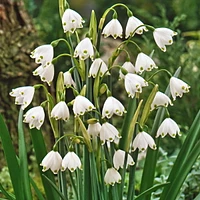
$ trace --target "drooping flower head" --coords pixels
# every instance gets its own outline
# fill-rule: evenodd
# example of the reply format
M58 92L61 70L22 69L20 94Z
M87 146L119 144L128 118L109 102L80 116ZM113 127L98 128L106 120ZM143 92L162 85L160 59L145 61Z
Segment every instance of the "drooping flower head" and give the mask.
M76 47L74 53L74 57L78 57L78 55L80 59L83 60L87 59L89 56L92 60L94 56L94 51L92 43L90 39L88 38L86 38L81 41L80 42Z
M107 184L114 186L115 183L121 183L121 176L119 172L114 168L112 167L113 168L109 168L106 172L105 176L104 177L104 182Z
M147 133L143 131L141 132L139 132L134 139L132 145L132 150L135 151L138 147L139 151L144 151L146 150L148 146L152 149L154 150L156 149L156 145L154 139Z
M122 27L120 23L117 19L112 19L104 28L102 34L103 34L105 38L111 35L115 40L118 37L122 38L122 35L123 31Z
M71 172L74 172L76 169L77 168L81 169L81 162L79 157L73 152L68 152L65 156L62 161L62 166L61 170L63 171L66 170L67 167Z
M49 44L45 44L47 45L42 45L38 47L33 51L31 52L31 56L29 57L34 58L35 58L35 62L38 64L42 64L43 67L45 65L51 63L52 59L53 59L54 53L53 46Z
M48 63L50 64L46 64L45 66L42 65L38 67L34 72L33 70L33 75L35 76L39 75L41 79L43 82L47 82L49 86L50 84L53 80L54 76L54 65L52 63Z
M94 106L86 97L79 95L75 98L73 105L73 111L75 115L76 116L80 115L84 115L85 112L91 111L96 108Z
M101 78L104 74L105 73L107 74L105 75L110 75L109 71L108 70L107 72L108 68L105 62L100 58L96 58L93 62L89 70L89 75L87 76L91 77L91 75L94 79L95 78L98 72L99 71L100 71L99 74Z
M56 151L53 150L51 151L45 156L40 165L44 167L43 168L42 171L44 172L48 170L48 169L52 169L50 170L55 174L59 173L58 172L61 168L62 158L60 154Z
M41 127L44 121L45 115L44 110L42 106L37 106L35 107L34 107L28 110L24 115L25 119L24 117L23 123L24 122L29 124L29 128L31 129L33 128L37 128L39 130Z
M9 96L15 97L15 104L20 105L21 105L22 110L24 110L32 101L34 95L35 89L34 87L30 86L22 86L24 87L20 87L13 89L12 90L9 94L11 95Z
M159 91L158 91L155 96L151 105L151 111L154 109L158 108L160 106L168 107L168 104L172 105L171 106L173 105L171 99L165 94Z
M70 116L68 107L67 105L64 101L60 101L60 102L56 104L53 108L51 112L51 117L55 118L56 120L61 119L65 121L67 121L68 120Z
M133 98L135 95L135 93L141 93L142 91L142 87L148 86L148 82L147 82L140 76L136 74L127 73L125 76L125 88L127 92L129 97Z
M173 100L177 100L176 99L177 96L182 97L183 93L188 93L189 91L190 86L186 83L183 81L175 77L171 77L170 80L170 91L173 98Z
M110 118L114 115L112 114L115 114L119 116L120 116L124 115L122 114L126 112L124 107L120 101L115 98L111 96L107 98L103 106L102 113L102 118L106 118L104 117Z
M138 54L136 60L135 67L136 73L142 74L141 73L144 71L150 71L154 68L158 68L157 67L155 63L152 59L152 58L141 52L141 53Z
M130 36L134 36L135 33L140 34L144 33L142 32L144 31L148 31L148 29L144 26L143 26L144 24L137 18L133 16L129 17L126 27L126 29L125 34L127 39Z
M64 84L67 88L71 86L74 86L72 87L76 88L76 84L72 78L71 72L68 71L63 74L64 78Z
M125 151L118 149L119 150L115 151L113 158L113 164L115 168L115 169L119 170L117 169L122 168L124 167L125 154ZM129 165L133 165L136 163L132 160L134 159L130 156L130 154L127 155L127 160L126 167Z
M135 73L136 72L135 69L134 65L129 61L125 62L122 66L122 68L126 69L128 73ZM119 79L124 79L124 76L121 70L120 69L119 75Z
M92 137L96 137L100 135L101 125L99 122L97 122L93 124L89 124L88 127L87 131L89 135L94 136Z
M77 28L81 28L83 27L82 23L84 23L84 21L82 17L81 18L80 14L73 10L69 8L67 9L66 9L62 17L62 24L64 31L64 33L69 32L74 33L74 32Z
M170 29L166 28L156 28L153 33L153 36L155 41L157 45L161 50L165 52L166 50L166 46L164 45L171 45L173 43L173 39L172 37L178 34Z
M107 122L106 122L102 124L100 131L100 138L102 146L104 143L105 145L105 141L113 142L115 139L116 138L121 138L121 137L117 129L111 124Z
M157 132L156 137L157 137L161 136L162 138L166 136L168 133L171 137L175 138L177 134L180 136L181 136L179 127L178 126L175 121L170 118L166 118L161 124L158 129Z

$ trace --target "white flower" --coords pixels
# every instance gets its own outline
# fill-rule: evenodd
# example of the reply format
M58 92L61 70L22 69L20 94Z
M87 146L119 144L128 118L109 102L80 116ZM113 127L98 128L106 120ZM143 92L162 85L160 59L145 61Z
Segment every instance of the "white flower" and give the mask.
M140 74L144 71L150 71L154 68L158 68L157 67L155 63L152 59L152 58L141 52L141 53L138 54L136 59L135 68L136 72Z
M107 75L111 75L110 74L108 70L107 72L108 68L104 61L100 58L96 58L93 62L91 66L89 71L89 75L87 76L91 77L91 75L94 79L95 78L99 70L100 77L102 77L104 75L105 71Z
M173 100L177 100L176 99L177 96L182 97L183 93L188 93L189 91L190 86L183 81L175 77L171 77L170 80L170 91L173 98Z
M49 152L43 159L40 165L44 167L43 168L42 171L44 172L48 170L48 169L52 169L50 170L55 174L59 173L58 172L61 168L62 158L60 154L56 151L53 150Z
M61 119L65 120L66 121L68 120L70 116L69 111L67 104L63 101L60 101L60 102L56 104L53 108L51 112L51 117L55 118L56 120Z
M178 126L175 121L170 118L166 118L161 124L158 129L157 132L156 137L157 137L161 136L162 138L166 136L168 133L171 137L175 138L177 134L180 136L181 136L179 127Z
M115 98L111 96L107 98L103 106L102 113L102 118L106 118L104 117L110 118L114 115L112 114L115 114L119 116L120 116L124 115L122 114L126 112L124 107L120 101Z
M126 27L126 32L125 30L126 36L127 39L130 36L134 36L135 33L140 34L144 33L143 32L144 29L144 31L148 31L148 30L145 26L141 26L144 25L139 19L133 16L129 17ZM142 27L139 27L140 26Z
M115 183L121 183L121 176L118 171L114 168L112 167L113 168L109 168L106 172L105 176L104 177L104 182L107 184L114 186Z
M79 95L75 98L73 106L73 111L75 115L76 116L80 115L84 115L84 113L88 111L91 111L96 108L94 106L86 97Z
M80 59L83 60L87 59L89 56L92 60L94 56L94 51L93 46L90 39L88 38L83 39L77 46L76 46L74 54L74 57L78 57L78 55Z
M136 92L139 93L143 92L142 91L142 87L148 86L148 82L146 82L143 78L138 75L134 74L128 73L125 76L125 88L127 92L129 97L133 98L134 97Z
M129 61L125 62L122 66L122 68L126 69L128 73L135 73L135 68L133 64ZM124 79L124 76L121 70L120 70L119 74L119 78L122 79Z
M71 86L74 86L72 87L76 88L76 85L73 79L72 80L72 76L70 72L68 71L63 74L64 78L64 84L67 88Z
M124 166L125 155L125 151L118 149L119 150L115 151L113 158L113 163L114 167L118 170L119 168L123 168ZM127 162L126 167L129 165L134 165L135 163L133 160L133 159L130 155L129 153L127 156Z
M37 128L39 130L42 125L44 121L45 115L43 107L39 106L35 106L37 107L34 107L28 110L24 115L25 118L24 118L23 122L28 123L29 123L29 127L30 129L35 128Z
M100 131L100 137L101 143L102 145L106 143L105 142L106 140L110 142L113 142L115 139L115 137L120 138L121 138L121 137L117 129L111 124L107 122L106 122L102 124Z
M73 152L68 152L65 156L62 161L62 166L61 170L63 171L67 168L72 172L76 170L77 166L80 170L81 168L81 162L79 157Z
M143 131L144 132L139 132L136 136L133 141L132 146L133 151L135 151L138 147L139 151L144 151L146 150L148 146L153 149L155 150L156 149L156 145L154 139L147 133Z
M44 45L38 47L33 51L31 52L31 56L29 57L34 58L35 58L35 62L38 64L40 64L40 62L43 66L52 61L54 54L54 50L52 45L48 44Z
M171 106L173 105L170 99L167 95L163 93L158 91L155 96L151 105L151 111L154 109L158 108L160 106L168 107L168 104L172 105Z
M47 82L49 86L52 81L54 77L54 65L51 63L50 63L44 66L42 65L37 68L33 73L34 77L35 76L39 75L41 79L43 82Z
M82 17L75 11L71 9L67 8L69 9L66 9L62 17L62 26L63 24L64 33L69 32L74 33L74 32L77 28L81 28L83 27L82 23L84 23L84 21Z
M123 30L121 25L119 21L116 19L112 19L104 28L102 34L103 34L105 38L111 35L115 40L118 37L122 38L122 34Z
M157 45L161 50L165 52L166 50L166 46L164 45L170 45L174 42L173 41L172 37L178 34L170 29L166 28L156 28L153 33L153 36L155 41Z
M22 110L24 110L32 101L34 95L35 89L34 87L30 86L22 86L24 87L19 87L11 90L13 91L9 93L11 95L9 96L15 97L15 104L20 105L21 105Z
M99 122L97 122L93 124L89 124L88 127L87 132L90 134L88 135L95 136L99 136L100 135L101 125Z

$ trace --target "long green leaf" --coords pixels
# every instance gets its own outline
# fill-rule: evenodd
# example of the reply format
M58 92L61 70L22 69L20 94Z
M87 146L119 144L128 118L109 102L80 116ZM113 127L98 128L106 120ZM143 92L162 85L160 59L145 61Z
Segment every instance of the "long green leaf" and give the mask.
M151 188L153 185L156 166L158 154L159 144L160 138L156 139L155 140L157 146L157 150L153 150L149 148L148 148L146 157L145 162L144 170L143 171L141 185L140 192L143 192L149 188ZM155 137L156 133L156 132L164 117L165 109L166 108L159 108L156 114L156 116L152 127L151 134L152 137ZM176 78L179 75L181 68L179 67L176 71L174 75ZM169 84L165 92L166 95L170 96L170 91ZM143 198L145 200L150 200L151 195L148 195Z
M199 193L194 200L200 200L200 193Z
M37 199L40 200L45 200L41 192L37 186L36 184L30 176L30 182L32 186L33 187L35 192L37 196Z
M35 151L36 158L39 170L43 185L45 191L46 197L48 200L52 200L59 199L59 198L58 194L54 191L49 183L46 178L44 178L42 170L42 168L40 165L40 164L42 160L45 156L47 153L47 152L43 136L40 130L35 129L31 129L30 132L34 149ZM55 184L55 181L53 173L49 171L46 171L45 174L45 176Z
M6 125L1 114L0 115L0 135L3 147L4 153L7 163L11 180L13 187L15 196L17 200L22 200L23 198L22 188L21 187L19 173L19 166L14 148L12 143L11 138Z
M14 200L15 198L11 196L10 195L3 187L0 182L0 190L3 195L7 198L9 199L7 200Z
M18 121L18 126L19 144L19 161L20 169L18 173L20 172L21 182L23 190L24 196L24 200L30 200L32 199L32 195L31 190L29 177L28 164L27 157L27 153L26 149L25 140L23 128L23 111L24 110L20 109Z

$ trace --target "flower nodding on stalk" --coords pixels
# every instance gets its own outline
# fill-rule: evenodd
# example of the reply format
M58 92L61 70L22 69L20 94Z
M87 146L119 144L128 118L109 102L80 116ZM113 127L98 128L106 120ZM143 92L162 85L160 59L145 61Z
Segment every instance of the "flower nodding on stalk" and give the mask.
M67 9L66 9L62 17L62 23L64 31L64 33L69 32L74 33L74 32L77 28L81 28L83 27L82 23L84 23L84 21L82 17L81 18L80 14L73 10L69 8Z
M166 28L156 28L155 30L154 28L153 35L154 39L157 45L161 50L165 52L166 50L166 46L164 45L170 45L174 42L173 41L172 37L178 34L170 29Z
M29 124L29 128L31 129L33 128L37 128L39 130L41 127L44 121L45 115L44 110L42 106L37 106L35 107L34 107L27 111L24 115L25 119L24 117L23 123L24 122Z
M136 71L135 70L135 66L129 61L125 62L122 66L122 69L123 69L127 70L128 73L135 73ZM123 75L122 70L121 70L120 70L119 75L119 79L124 79L124 73Z
M69 71L68 71L63 74L64 78L64 84L67 88L71 86L74 86L72 87L76 88L76 84L72 78L71 72Z
M35 89L34 87L30 86L22 86L24 87L20 87L13 89L12 90L9 94L11 95L9 96L15 97L15 104L20 105L21 105L22 110L24 110L32 101L34 95Z
M104 177L104 182L107 184L114 186L115 183L121 183L121 176L119 172L114 168L112 167L113 168L109 168L106 172L105 176Z
M139 132L134 139L133 143L132 144L132 148L134 152L138 147L139 151L144 151L146 150L148 146L152 149L154 150L156 149L156 145L154 139L147 133L143 131L141 132Z
M176 99L177 96L182 97L183 93L188 93L190 88L190 86L188 84L181 80L175 77L171 77L170 82L170 91L173 98L173 100L177 100Z
M51 151L45 156L40 165L43 166L43 170L42 171L44 172L48 170L48 169L52 169L50 170L55 174L59 173L58 172L61 168L62 158L60 154L56 151L53 150Z
M181 136L179 127L178 126L175 121L170 118L166 118L161 124L158 129L157 132L156 137L157 137L161 136L162 138L166 136L168 133L171 137L175 138L177 134L180 136Z

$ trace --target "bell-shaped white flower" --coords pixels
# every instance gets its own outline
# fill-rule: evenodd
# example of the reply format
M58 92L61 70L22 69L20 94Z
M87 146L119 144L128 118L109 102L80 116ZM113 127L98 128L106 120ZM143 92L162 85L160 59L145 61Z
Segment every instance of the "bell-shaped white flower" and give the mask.
M125 62L122 66L123 69L124 67L125 71L126 69L128 73L135 73L136 72L135 69L134 65L129 61ZM124 79L124 76L121 70L120 69L119 75L119 79Z
M75 98L73 105L73 111L75 115L76 116L80 115L84 115L84 113L88 111L91 111L96 108L94 106L86 97L79 95Z
M173 100L177 100L176 99L177 96L182 97L183 93L188 93L189 91L190 86L186 83L183 81L175 77L171 77L170 80L170 91L173 98Z
M88 38L86 38L81 41L80 42L76 47L74 53L74 57L78 57L78 55L80 59L83 60L87 59L89 56L92 60L94 56L94 51L92 43L90 39Z
M107 184L114 186L115 183L121 183L121 176L119 172L114 168L112 167L113 168L108 168L104 177L104 181L106 185Z
M123 168L124 166L125 155L125 151L118 149L119 150L115 151L113 158L113 164L115 168L116 169L118 170L119 168ZM133 159L130 155L129 153L127 156L127 160L126 167L129 165L134 165L135 163Z
M9 94L11 95L9 96L15 97L15 104L20 105L21 105L21 109L24 110L32 101L34 95L35 89L34 87L30 86L22 86L24 87L20 87L13 89L12 90Z
M95 78L99 70L99 74L101 78L104 74L105 73L107 74L105 75L110 75L109 70L108 72L108 68L105 62L100 58L96 58L93 62L89 70L89 75L87 76L91 77L91 75L94 79Z
M77 28L81 28L83 27L82 23L84 23L84 21L82 17L81 18L80 14L73 10L68 8L69 9L66 9L62 17L62 24L64 31L64 33L69 32L74 33L74 32Z
M52 169L50 170L55 174L59 173L58 172L61 168L62 158L60 154L56 151L53 150L49 152L43 159L40 165L44 167L43 168L42 171L44 172L48 170L48 169Z
M104 28L102 34L103 34L105 38L111 35L115 40L118 37L122 38L122 35L123 31L122 27L120 23L117 19L112 19Z
M73 152L68 152L65 156L62 161L62 166L61 170L63 171L66 170L67 167L71 172L74 172L76 169L77 168L81 169L81 162L79 157Z
M100 135L101 125L99 122L97 122L93 124L89 124L88 127L87 131L89 135L94 136L92 137L96 137Z
M68 71L63 74L64 78L64 84L67 88L71 86L74 86L72 87L76 88L76 85L73 79L72 80L72 76L70 72Z
M24 115L25 118L24 118L23 122L28 123L29 123L29 127L30 129L35 128L40 129L44 121L45 115L43 107L39 106L35 106L37 107L34 107L28 110Z
M110 118L114 115L112 114L115 114L119 116L120 116L124 115L122 114L126 112L124 107L120 101L115 98L111 96L109 97L108 97L104 103L102 111L102 118L106 118L104 117Z
M70 115L69 110L67 105L64 101L60 101L60 102L56 104L53 108L51 112L51 117L55 118L56 120L61 119L67 121L69 119Z
M35 62L38 64L40 64L40 62L43 66L52 61L54 54L54 50L52 45L48 44L44 45L42 45L38 47L33 51L32 51L30 56L31 58L35 58Z
M156 145L154 139L147 133L143 131L141 132L139 132L134 139L132 145L132 150L135 151L138 147L139 151L144 151L146 150L148 146L152 149L154 150L156 149Z
M152 59L152 58L141 52L141 53L138 54L136 60L135 67L136 73L142 74L141 73L144 71L150 71L154 68L158 68L157 67L155 63Z
M170 118L166 118L161 124L158 129L157 132L156 137L157 137L161 136L162 138L166 136L168 133L171 137L175 138L177 134L180 136L181 136L179 127L178 126L176 122Z
M121 137L117 129L111 124L107 122L106 122L102 124L100 131L100 136L101 144L104 145L105 143L105 141L113 142L117 136L117 138L121 138Z
M166 28L156 28L153 32L153 36L155 41L157 45L161 50L165 52L166 50L166 46L164 45L171 45L173 43L173 39L172 37L178 34L170 29Z
M126 29L125 34L127 39L130 36L134 36L135 33L140 34L144 33L142 32L144 31L148 31L148 29L144 26L143 26L144 24L137 18L133 16L129 17L126 27Z
M125 76L125 88L127 92L129 97L133 98L135 95L135 93L141 93L142 91L142 87L148 86L148 82L146 81L140 76L136 74L127 73Z
M54 65L51 63L50 63L44 66L42 65L38 67L34 72L33 70L33 75L35 76L39 75L41 79L43 82L47 82L49 86L52 81L54 77Z
M160 106L168 107L168 104L172 105L171 106L173 105L171 99L165 94L159 91L158 91L155 96L151 105L151 111L154 109L158 108Z

